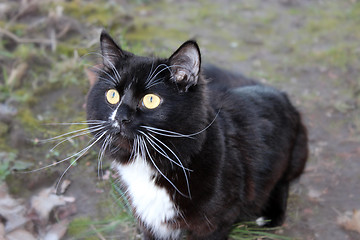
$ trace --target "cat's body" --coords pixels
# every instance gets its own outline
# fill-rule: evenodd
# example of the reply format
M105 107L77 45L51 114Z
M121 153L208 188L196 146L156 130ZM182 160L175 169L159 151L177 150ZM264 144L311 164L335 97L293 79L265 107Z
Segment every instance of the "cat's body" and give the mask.
M304 168L307 156L307 135L299 114L289 101L286 94L247 78L221 70L212 65L200 70L200 52L195 42L186 42L168 59L156 59L135 56L120 49L107 34L103 33L101 39L104 67L99 73L99 80L90 92L88 99L88 120L103 120L106 133L99 132L97 137L103 137L109 149L108 153L115 161L114 165L119 174L133 210L144 230L145 239L178 239L183 230L188 231L188 239L226 239L231 228L236 221L247 220L254 220L260 217L271 220L268 225L275 226L283 223L285 213L289 182L299 176ZM113 104L112 99L118 96L114 93L109 100L108 93L115 89L119 96ZM151 99L151 106L146 102L149 95Z

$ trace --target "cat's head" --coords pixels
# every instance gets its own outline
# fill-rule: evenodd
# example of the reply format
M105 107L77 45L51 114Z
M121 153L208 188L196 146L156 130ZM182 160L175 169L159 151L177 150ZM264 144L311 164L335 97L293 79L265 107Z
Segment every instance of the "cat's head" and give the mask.
M201 57L198 45L195 41L188 41L183 44L168 58L158 58L138 56L124 50L106 33L102 32L100 39L101 53L103 60L102 66L96 69L98 79L88 94L87 105L87 116L90 128L96 138L102 138L98 141L117 161L126 161L134 154L145 154L152 152L160 156L167 154L172 151L178 155L185 155L196 151L201 141L201 134L195 134L204 129L207 123L206 83L200 75Z

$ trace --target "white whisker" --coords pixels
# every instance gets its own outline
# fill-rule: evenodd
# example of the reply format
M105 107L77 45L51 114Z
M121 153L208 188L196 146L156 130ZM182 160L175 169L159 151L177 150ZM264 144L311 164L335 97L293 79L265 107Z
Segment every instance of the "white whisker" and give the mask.
M90 133L86 131L83 132L78 134L77 134L73 136L67 137L63 140L62 140L59 142L49 150L49 152L53 152L58 146L67 141L70 141L75 138L81 136L87 135Z
M106 57L102 54L95 52L89 54L94 54L99 56L106 60L109 64L110 62L111 68L112 70L118 79L116 80L120 81L121 77L119 73L112 62Z
M181 192L168 177L164 174L162 172L155 163L149 151L147 146L146 145L145 140L142 136L141 138L141 142L142 148L144 148L147 155L155 168L161 175L164 179L168 181L179 194L185 197L189 197Z
M145 81L146 85L145 88L147 89L153 86L154 83L152 82L155 81L156 83L156 77L162 72L166 70L170 70L169 71L171 75L172 78L173 76L173 74L170 68L171 67L173 66L168 66L165 64L160 64L160 66L159 64L151 75L146 81L146 83ZM160 67L163 66L165 67L159 71L159 72L155 74L156 70ZM158 81L160 81L159 79Z
M92 143L88 146L76 154L67 158L67 159L71 159L73 156L77 156L75 160L71 162L71 163L63 173L60 177L58 181L55 189L57 190L58 187L62 179L66 173L71 167L73 165L91 148L94 145L108 132L106 131L104 131L103 134Z
M192 138L190 137L192 136L183 134L168 130L161 129L153 127L145 126L144 125L140 127L142 127L149 131L157 134L160 135L168 137L177 137Z
M80 122L68 123L46 123L43 125L92 125L106 123L106 121L102 121L98 120L95 122L95 120L89 120L89 122L87 121Z
M142 125L141 127L146 129L147 131L160 135L170 137L177 137L192 138L197 135L200 134L208 129L215 121L219 114L221 109L219 109L214 118L205 128L197 132L190 134L183 134L176 132L168 130L161 129L153 127Z
M75 133L92 131L96 131L97 128L102 127L104 126L97 125L95 126L90 127L79 129L80 130L75 130L70 132L59 135L55 137L50 138L41 140L39 140L39 142L43 143L52 142L50 141L55 141L64 137Z
M75 135L67 137L58 143L48 151L52 152L56 147L57 147L63 143L67 141L69 141L77 137L87 135L94 132L99 131L105 128L107 126L102 126L104 127L98 127L100 128L93 129L89 131L85 131L81 133L79 133Z
M177 162L168 156L168 155L162 147L160 146L145 133L141 131L138 132L142 134L145 136L149 143L152 147L155 150L160 154L176 165L188 171L192 171L191 169L185 168L182 164L180 160L175 154L175 153L168 148L165 144L158 139L156 138L152 135L151 136L163 145L165 145L168 149L175 157L180 163Z
M110 143L112 138L111 135L108 135L105 139L100 149L98 157L98 177L100 177L100 173L102 173L102 161L104 154L106 150L106 149Z
M105 79L104 77L104 80L107 80L115 84L116 85L118 83L116 79L115 79L108 73L102 69L99 68L95 66L87 65L90 67L96 69L101 72L102 72L110 78L111 79ZM98 76L98 78L102 78L100 77Z
M171 153L176 159L180 165L180 166L183 170L183 171L187 185L187 188L189 195L188 197L191 199L191 194L190 190L189 181L188 177L186 173L186 169L188 171L193 171L189 169L184 167L181 161L172 149L165 144L157 138L149 133L149 137L150 135L151 137L162 145L171 152Z
M40 168L33 170L22 172L19 173L30 173L37 172L50 167L55 166L59 164L69 160L70 159L79 155L81 155L81 156L87 151L100 139L93 138L93 139L89 141L89 143L95 139L96 139L92 144L87 147L76 153L70 156L66 157L66 158L56 162ZM107 132L108 131L105 131L102 136Z

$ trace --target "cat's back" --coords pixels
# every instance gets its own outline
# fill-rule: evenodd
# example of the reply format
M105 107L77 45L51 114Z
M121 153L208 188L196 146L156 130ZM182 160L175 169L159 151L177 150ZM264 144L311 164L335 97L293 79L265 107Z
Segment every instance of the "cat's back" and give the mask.
M289 129L295 128L300 120L300 115L289 99L286 93L269 86L259 85L254 85L248 86L230 89L222 98L226 99L224 107L229 112L231 112L233 118L237 121L245 119L256 128L260 129L262 131L269 131L268 127L279 130L280 128ZM262 125L266 123L266 127Z
M208 82L208 87L213 91L219 91L224 92L234 88L248 86L256 85L260 84L259 82L253 79L247 77L239 73L223 69L211 64L205 64L203 68L202 69L202 74L204 75Z

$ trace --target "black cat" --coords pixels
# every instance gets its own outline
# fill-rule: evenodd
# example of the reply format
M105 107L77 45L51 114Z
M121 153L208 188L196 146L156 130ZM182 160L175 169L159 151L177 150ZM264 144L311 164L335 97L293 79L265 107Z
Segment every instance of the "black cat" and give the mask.
M114 159L114 167L119 173L122 185L135 215L143 229L145 239L179 239L183 232L187 232L188 239L226 239L235 221L254 220L263 216L268 226L282 225L284 219L288 195L289 183L302 173L307 159L307 134L299 113L291 104L285 93L238 75L208 65L202 70L200 52L195 41L187 41L167 59L137 56L121 49L106 32L102 32L100 40L104 66L98 71L98 80L88 95L87 107L88 121L92 123L98 123L101 129L97 130L95 135L110 158Z

